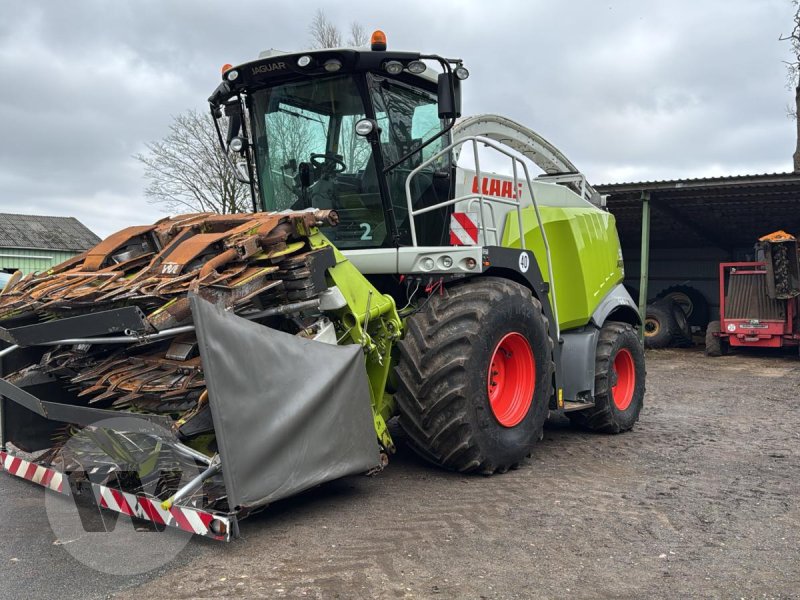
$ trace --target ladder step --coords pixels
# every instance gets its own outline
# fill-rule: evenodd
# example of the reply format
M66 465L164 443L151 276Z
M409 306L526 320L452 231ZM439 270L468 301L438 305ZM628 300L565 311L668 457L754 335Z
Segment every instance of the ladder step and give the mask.
M563 412L569 412L581 410L594 407L596 403L592 402L582 402L568 401L564 401Z

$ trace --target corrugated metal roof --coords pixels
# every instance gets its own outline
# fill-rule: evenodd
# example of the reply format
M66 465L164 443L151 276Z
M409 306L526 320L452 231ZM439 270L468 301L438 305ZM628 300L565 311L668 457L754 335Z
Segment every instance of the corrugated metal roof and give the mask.
M676 188L697 186L704 187L719 185L740 185L744 184L761 185L780 183L792 183L800 181L800 173L788 172L772 173L736 175L699 178L692 178L668 180L658 180L634 182L625 182L601 184L593 186L603 193L611 193L615 190L635 188L639 189L658 188Z
M792 233L800 232L800 173L766 173L762 174L609 184L595 187L607 197L607 208L617 219L617 227L624 245L630 247L639 244L642 221L642 191L649 194L652 213L650 224L651 247L687 247L711 245L728 250L749 247L762 235L781 228Z
M18 248L75 251L79 252L89 249L102 240L74 217L63 217L28 215L10 214L0 213L0 248Z

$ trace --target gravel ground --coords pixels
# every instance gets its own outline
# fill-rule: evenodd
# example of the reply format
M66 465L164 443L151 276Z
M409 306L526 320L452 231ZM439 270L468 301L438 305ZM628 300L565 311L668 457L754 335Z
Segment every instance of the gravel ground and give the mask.
M800 406L800 362L794 357L739 355L710 360L694 349L648 352L648 391L640 422L633 432L615 437L585 433L560 420L550 423L535 456L518 470L492 477L461 476L428 467L403 446L386 471L375 477L346 478L276 505L242 523L242 539L227 546L195 539L168 569L141 579L114 582L115 598L303 597L318 598L692 598L800 598L800 520L797 410ZM0 554L1 587L14 586L14 569L24 564L4 565ZM12 552L30 540L12 532L3 536ZM5 494L0 519L5 523L14 499ZM82 597L95 597L99 590L96 585ZM0 492L10 488L4 477L0 478Z

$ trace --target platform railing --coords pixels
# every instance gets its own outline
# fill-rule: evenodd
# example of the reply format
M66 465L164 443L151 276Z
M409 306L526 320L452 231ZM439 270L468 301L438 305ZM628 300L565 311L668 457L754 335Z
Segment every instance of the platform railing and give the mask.
M415 220L417 216L448 207L463 202L468 202L468 210L478 203L480 214L478 226L483 244L489 244L489 234L493 235L494 245L500 245L500 234L494 207L498 204L510 205L516 209L521 249L526 250L526 242L523 228L520 177L520 165L531 200L545 251L551 304L556 331L556 339L560 339L560 331L556 296L550 248L541 217L528 165L499 142L480 135L474 135L458 139L425 160L408 174L405 183L405 189L412 245L418 246ZM475 165L475 173L478 183L478 192L467 194L423 208L415 209L411 189L411 182L415 176L438 159L467 143L471 143ZM480 163L479 144L488 147L509 158L512 166L514 196L510 199L483 194L483 180ZM487 226L486 209L491 216L491 225Z

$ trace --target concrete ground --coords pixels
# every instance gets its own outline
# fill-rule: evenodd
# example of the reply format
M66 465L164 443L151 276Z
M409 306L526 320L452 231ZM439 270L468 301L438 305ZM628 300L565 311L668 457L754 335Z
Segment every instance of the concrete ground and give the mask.
M242 539L226 545L195 539L166 567L142 576L110 578L80 565L52 538L39 489L4 476L0 478L0 598L96 598L296 598L706 598L792 598L800 596L800 419L800 361L794 357L739 355L710 360L694 349L648 352L648 391L640 422L633 432L615 437L585 433L560 420L550 424L533 458L518 470L492 477L462 476L428 467L403 446L386 471L375 477L349 477L280 503L242 523Z

